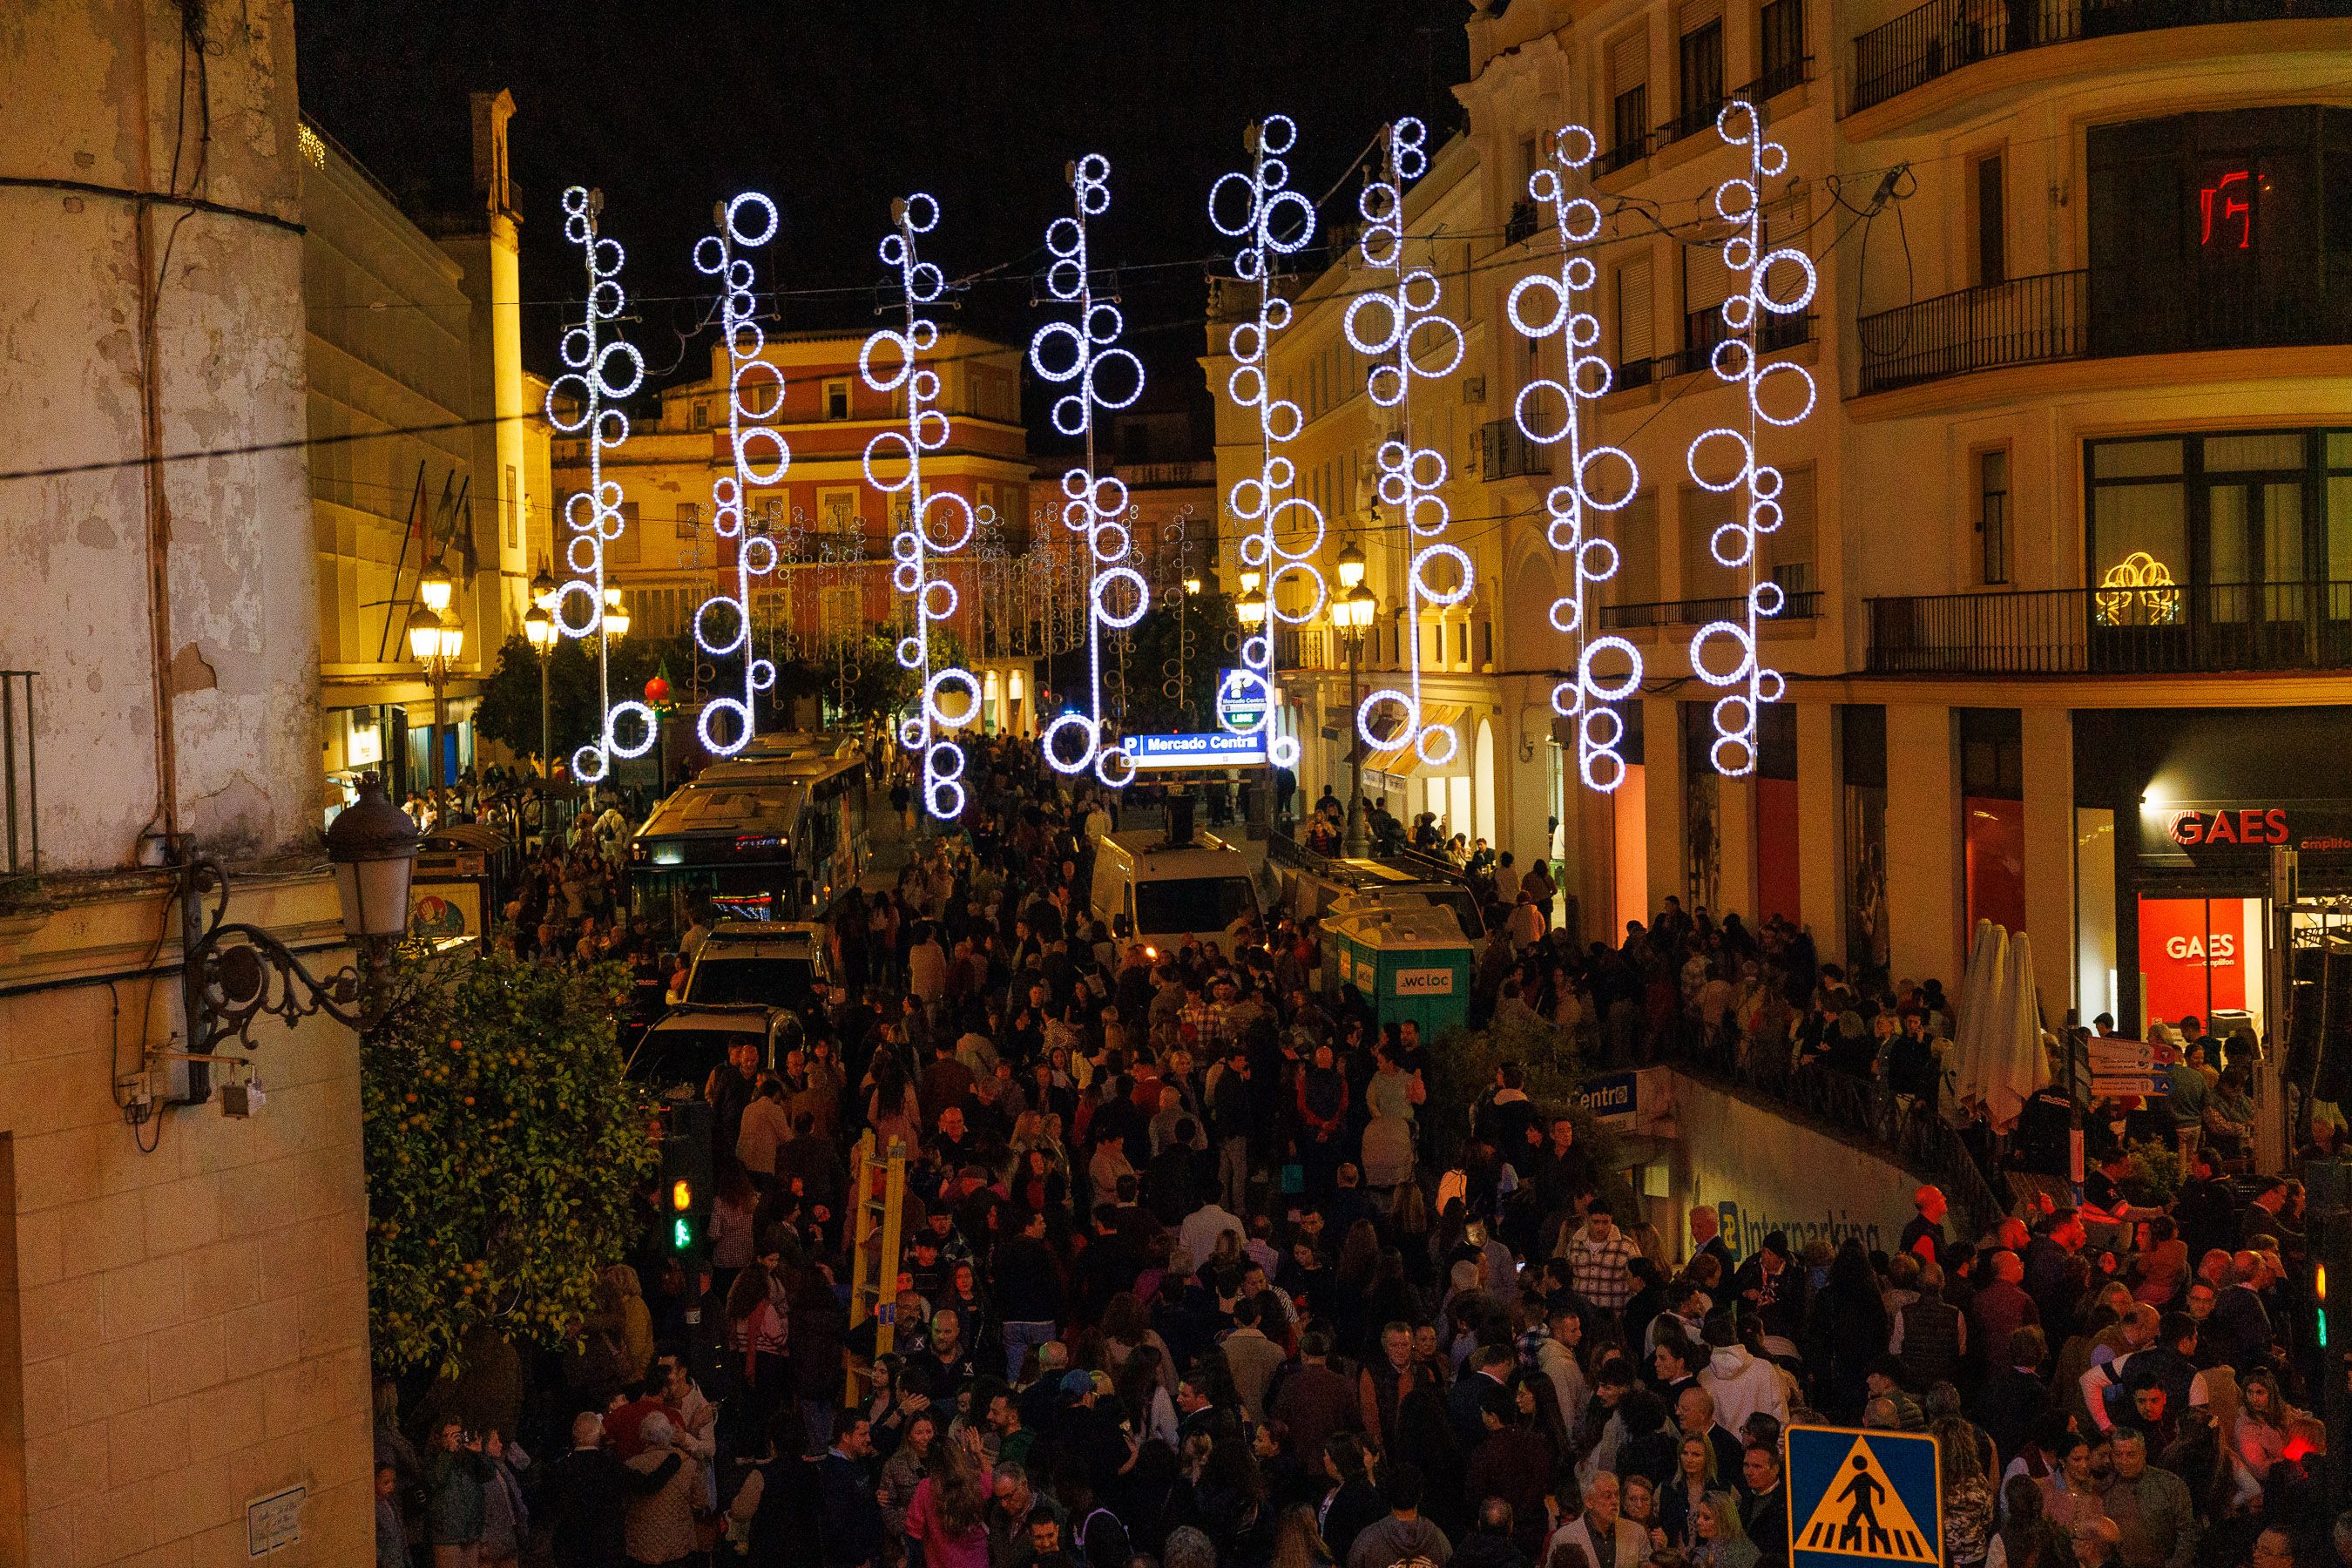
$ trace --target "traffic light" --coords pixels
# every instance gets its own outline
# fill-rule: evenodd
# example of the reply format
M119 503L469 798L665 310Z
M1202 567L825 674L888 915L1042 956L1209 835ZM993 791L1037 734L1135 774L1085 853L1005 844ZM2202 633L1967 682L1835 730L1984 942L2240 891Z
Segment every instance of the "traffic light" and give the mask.
M2327 1430L2328 1473L2332 1486L2340 1489L2352 1484L2352 1323L2337 1323L2333 1287L2340 1283L2352 1292L2352 1214L2340 1212L2315 1216L2309 1234L2313 1268L2311 1287L2314 1319L2310 1374L2316 1383L2317 1406Z
M694 1251L705 1234L712 1191L713 1109L699 1100L690 1099L667 1103L662 1115L660 1207L671 1250L682 1254Z

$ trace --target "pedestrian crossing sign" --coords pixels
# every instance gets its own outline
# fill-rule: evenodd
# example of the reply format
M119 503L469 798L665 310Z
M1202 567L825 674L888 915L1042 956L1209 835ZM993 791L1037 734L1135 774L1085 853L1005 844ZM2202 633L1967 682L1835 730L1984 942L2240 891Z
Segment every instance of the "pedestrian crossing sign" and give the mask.
M1791 1568L1859 1568L1860 1563L1879 1563L1890 1568L1942 1568L1939 1457L1936 1438L1925 1434L1822 1426L1791 1426L1784 1434Z

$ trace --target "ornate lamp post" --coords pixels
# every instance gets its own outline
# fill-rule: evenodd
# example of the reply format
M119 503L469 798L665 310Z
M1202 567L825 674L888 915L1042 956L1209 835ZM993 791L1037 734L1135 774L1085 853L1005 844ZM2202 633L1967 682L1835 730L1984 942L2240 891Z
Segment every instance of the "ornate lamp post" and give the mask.
M1350 738L1352 742L1351 795L1342 852L1352 858L1365 856L1369 848L1361 788L1363 758L1361 736L1354 734L1352 719L1360 702L1360 650L1365 631L1373 624L1377 612L1376 597L1363 584L1367 564L1362 552L1351 542L1341 550L1334 565L1340 590L1332 595L1328 613L1333 628L1347 651L1349 686Z
M550 703L550 667L558 635L551 613L535 604L523 618L524 633L539 664L541 718L541 746L540 754L542 778L551 776Z
M424 665L433 690L434 716L430 757L432 769L434 817L437 826L443 819L445 794L443 760L440 753L446 730L446 688L450 668L463 654L465 628L454 616L434 613L422 605L409 616L407 634L412 657Z

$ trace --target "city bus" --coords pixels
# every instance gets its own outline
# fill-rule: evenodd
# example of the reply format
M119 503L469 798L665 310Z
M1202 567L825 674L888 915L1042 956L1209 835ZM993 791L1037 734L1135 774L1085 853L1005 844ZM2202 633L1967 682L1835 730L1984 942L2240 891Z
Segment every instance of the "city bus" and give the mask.
M870 859L865 762L855 753L743 757L713 763L693 781L660 801L636 833L630 850L629 897L633 914L666 940L673 940L701 913L713 918L772 922L821 919L838 894L856 885Z

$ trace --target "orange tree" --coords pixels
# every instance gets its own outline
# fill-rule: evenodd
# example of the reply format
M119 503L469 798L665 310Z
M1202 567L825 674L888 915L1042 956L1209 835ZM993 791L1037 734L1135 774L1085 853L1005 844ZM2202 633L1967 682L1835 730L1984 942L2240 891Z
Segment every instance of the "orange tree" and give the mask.
M625 1077L613 1024L626 978L615 965L585 970L543 965L489 951L413 966L401 974L387 1021L363 1042L362 1084L369 1199L369 1306L374 1360L387 1373L448 1359L470 1328L486 1323L520 1346L568 1343L593 1306L597 1270L621 1258L640 1223L632 1195L656 1166L650 1097Z

